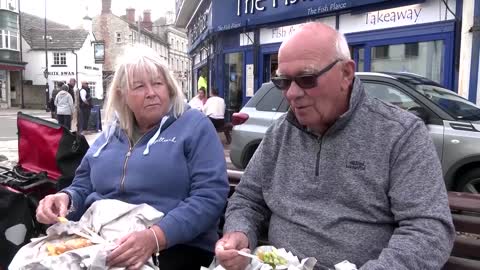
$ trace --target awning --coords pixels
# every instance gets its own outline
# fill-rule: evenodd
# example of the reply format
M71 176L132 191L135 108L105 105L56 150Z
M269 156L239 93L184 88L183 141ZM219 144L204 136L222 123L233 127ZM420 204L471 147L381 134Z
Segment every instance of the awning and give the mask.
M0 70L17 71L25 70L25 65L26 63L22 65L22 64L17 65L13 64L8 64L0 63Z

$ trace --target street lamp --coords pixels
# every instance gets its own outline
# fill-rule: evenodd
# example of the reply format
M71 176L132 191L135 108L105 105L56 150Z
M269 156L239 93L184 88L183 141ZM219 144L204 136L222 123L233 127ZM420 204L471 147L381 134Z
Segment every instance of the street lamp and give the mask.
M46 65L44 73L44 76L46 80L46 84L45 95L46 106L45 108L46 112L49 112L49 105L48 107L49 99L49 92L48 73L48 48L47 29L47 0L45 0L45 15L44 26L45 30L44 34L45 46L45 61Z

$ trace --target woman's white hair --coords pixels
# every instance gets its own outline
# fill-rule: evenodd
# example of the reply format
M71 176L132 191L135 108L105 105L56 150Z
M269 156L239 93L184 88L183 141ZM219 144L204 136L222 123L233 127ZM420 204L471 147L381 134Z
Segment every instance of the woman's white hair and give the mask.
M131 139L135 122L135 118L133 113L127 105L126 100L126 95L127 91L131 90L133 86L134 78L140 75L145 75L151 78L156 78L160 75L163 77L168 88L170 99L170 107L174 117L177 118L181 116L185 110L184 94L178 86L175 80L171 74L166 64L155 51L148 47L144 46L136 46L134 47L129 47L124 50L124 55L117 64L114 77L109 87L107 95L107 101L104 108L106 116L107 129L107 133L110 133L109 130L119 125L127 134Z

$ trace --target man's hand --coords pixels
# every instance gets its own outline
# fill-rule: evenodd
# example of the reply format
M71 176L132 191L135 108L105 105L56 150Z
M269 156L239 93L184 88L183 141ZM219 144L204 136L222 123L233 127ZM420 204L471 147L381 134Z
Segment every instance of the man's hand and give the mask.
M221 265L228 270L244 270L249 263L250 259L246 257L240 255L236 252L239 250L250 253L250 251L248 248L248 238L244 233L240 232L232 232L224 235L216 244L215 253L216 253L216 257Z
M141 269L143 266L157 250L157 246L154 235L150 229L145 229L145 230L134 232L123 237L117 241L118 247L113 250L107 257L107 265L110 267L124 267L130 270L134 270ZM159 234L159 230L155 230L157 235L160 249L164 249L165 243L163 236L163 233L160 229L161 235ZM152 228L156 229L154 225Z
M67 209L69 202L69 196L65 193L61 192L56 194L46 196L45 198L40 201L36 211L36 217L39 222L45 224L52 224L58 222L58 217L65 217L67 213Z

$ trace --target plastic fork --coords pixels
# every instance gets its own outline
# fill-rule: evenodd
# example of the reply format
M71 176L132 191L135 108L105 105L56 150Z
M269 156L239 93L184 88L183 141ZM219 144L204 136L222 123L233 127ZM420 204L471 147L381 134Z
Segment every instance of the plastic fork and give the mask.
M263 263L263 262L258 256L242 251L238 250L237 253L242 256L248 257L254 259L255 259Z

